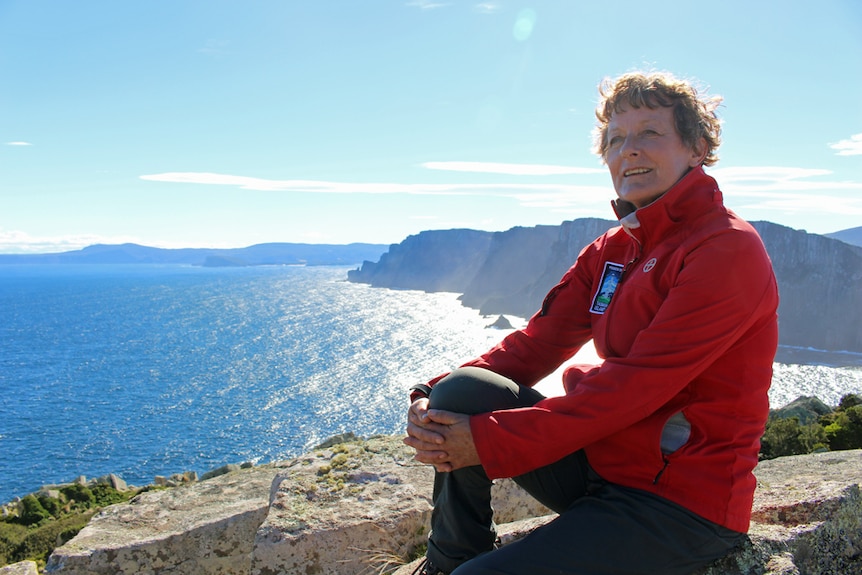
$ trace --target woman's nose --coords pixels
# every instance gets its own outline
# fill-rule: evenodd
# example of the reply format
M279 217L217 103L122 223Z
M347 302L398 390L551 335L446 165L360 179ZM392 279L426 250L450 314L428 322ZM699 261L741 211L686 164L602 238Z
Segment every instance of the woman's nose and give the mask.
M621 155L626 156L636 156L639 152L639 148L636 143L635 138L628 136L623 141L620 147L620 151Z

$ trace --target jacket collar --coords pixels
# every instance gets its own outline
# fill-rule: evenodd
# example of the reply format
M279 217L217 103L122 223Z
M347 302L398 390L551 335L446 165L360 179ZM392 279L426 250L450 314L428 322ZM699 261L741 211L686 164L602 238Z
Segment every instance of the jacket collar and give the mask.
M642 245L655 241L659 241L672 227L686 219L694 219L708 210L711 205L724 203L716 181L705 173L702 166L698 166L688 172L664 194L650 204L638 209L631 203L618 198L610 202L622 227Z

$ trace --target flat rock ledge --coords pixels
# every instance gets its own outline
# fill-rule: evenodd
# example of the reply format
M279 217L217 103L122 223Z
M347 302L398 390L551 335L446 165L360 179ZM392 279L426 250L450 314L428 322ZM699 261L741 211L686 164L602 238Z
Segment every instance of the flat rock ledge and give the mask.
M282 574L331 575L410 574L417 561L411 561L427 537L431 509L432 469L413 462L411 450L402 445L400 437L384 436L323 446L295 459L237 471L187 486L141 494L129 502L105 508L73 539L53 552L45 572L66 575L189 575L269 575ZM761 463L757 469L758 483L752 528L742 548L696 575L843 575L862 573L862 449L782 458ZM509 480L497 482L492 496L502 544L514 541L555 517ZM3 571L1 575L36 571Z
M0 575L38 575L37 563L31 561L24 561L0 567Z
M174 488L143 493L126 503L109 506L96 515L75 537L52 553L44 570L48 573L91 575L103 574L176 575L198 574L229 575L247 573L255 531L267 516L269 488L280 468L278 463L229 473L209 480Z

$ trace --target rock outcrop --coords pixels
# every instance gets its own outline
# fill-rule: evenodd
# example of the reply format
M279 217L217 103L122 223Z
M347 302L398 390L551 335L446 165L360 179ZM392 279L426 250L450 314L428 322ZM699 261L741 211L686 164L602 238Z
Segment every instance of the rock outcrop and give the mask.
M128 503L107 508L71 541L56 550L49 560L46 572L63 575L138 574L265 575L289 573L345 575L375 573L411 573L407 562L427 537L433 470L413 462L411 451L396 437L386 436L331 445L289 461L237 471L195 484L143 494ZM770 574L842 575L862 572L862 449L782 458L760 463L752 529L746 546L697 575ZM509 480L495 484L493 498L502 544L509 543L555 517Z
M25 561L1 567L0 568L0 575L38 575L37 563L31 561Z
M173 488L142 493L126 503L106 507L75 537L52 554L47 563L46 572L81 575L186 575L190 574L231 575L248 573L255 532L268 514L270 489L273 477L278 473L281 464L272 464L221 475L210 480Z
M455 229L443 231L427 231L407 238L399 244L392 244L387 252L381 256L378 262L365 261L359 269L348 271L348 279L378 287L420 290L431 292L464 292L469 283L476 276L476 271L486 260L493 236L485 231Z
M538 310L544 297L572 264L582 248L618 222L590 218L564 222L559 226L539 226L532 228L516 228L503 232L482 232L467 230L424 232L390 248L377 263L365 262L360 269L350 271L347 279L379 287L460 292L462 303L487 315L507 314L527 318ZM766 222L754 222L773 262L780 291L780 341L782 345L862 352L862 291L858 287L862 281L862 248L834 239Z
M739 549L692 575L846 575L862 573L862 495L859 490L862 479L862 450L785 457L763 462L757 468L758 484L748 538ZM521 521L501 527L503 544L522 538L534 529L554 519L554 514ZM393 575L410 575L418 560L397 570Z
M274 479L269 515L256 534L250 570L252 575L274 575L282 573L313 573L323 575L358 575L379 571L382 567L399 564L426 540L431 513L432 469L412 460L413 450L401 444L400 438L378 437L363 442L343 444L296 459ZM509 480L498 482L493 491L497 522L504 523L547 514L549 510L530 498L515 484Z
M740 575L765 573L779 575L805 574L809 575L847 575L862 572L862 494L859 487L862 482L862 451L854 450L786 457L762 462L756 471L758 480L749 539L742 549L718 562L697 575Z

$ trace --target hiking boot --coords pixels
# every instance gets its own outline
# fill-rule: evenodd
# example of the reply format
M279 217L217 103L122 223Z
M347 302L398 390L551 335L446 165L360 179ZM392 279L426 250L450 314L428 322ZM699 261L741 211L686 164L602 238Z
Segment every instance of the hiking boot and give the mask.
M420 563L413 572L412 575L448 575L448 573L438 568L431 562L425 557Z

